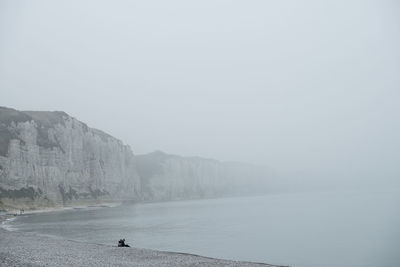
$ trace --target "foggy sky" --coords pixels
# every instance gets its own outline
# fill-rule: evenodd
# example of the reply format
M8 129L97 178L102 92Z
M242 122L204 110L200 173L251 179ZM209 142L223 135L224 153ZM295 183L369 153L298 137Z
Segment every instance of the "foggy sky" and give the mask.
M310 174L328 179L398 179L400 170L400 1L392 1L151 1L8 1L0 0L0 105L23 110L62 110L93 127L111 134L131 146L135 154L147 153L157 149L180 155L195 155L229 161L243 161L266 165L278 171Z

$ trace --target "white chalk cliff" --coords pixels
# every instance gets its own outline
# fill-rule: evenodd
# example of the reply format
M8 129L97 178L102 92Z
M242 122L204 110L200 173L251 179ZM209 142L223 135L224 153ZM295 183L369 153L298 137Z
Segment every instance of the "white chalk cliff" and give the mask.
M252 167L226 163L194 157L188 158L170 155L161 152L157 152L135 157L129 146L125 145L119 140L101 131L92 128L63 112L27 111L18 111L10 108L0 107L0 209L19 208L32 208L93 203L97 202L130 200L135 201L153 201L221 196L265 191L265 172L256 171Z
M0 108L0 204L4 207L27 207L64 205L75 202L82 202L130 199L139 196L140 181L133 165L133 155L130 148L117 139L98 130L90 128L86 125L63 112L21 112L6 108Z
M135 157L135 165L141 179L142 194L144 198L158 201L178 199L204 198L252 194L257 193L264 193L268 191L268 182L267 178L272 177L271 173L263 168L248 164L221 162L216 160L197 157L183 157L175 155L170 155L160 151L157 151L152 153Z

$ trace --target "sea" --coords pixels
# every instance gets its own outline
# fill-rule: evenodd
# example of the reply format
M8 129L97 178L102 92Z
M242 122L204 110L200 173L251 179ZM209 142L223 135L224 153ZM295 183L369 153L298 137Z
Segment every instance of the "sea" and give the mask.
M110 208L102 208L96 207L20 216L15 220L7 222L7 229L28 232L35 232L63 239L116 246L119 239L124 238L129 245L142 248L189 253L210 257L303 267L343 266L388 267L400 266L400 190L396 189L373 190L269 194L260 196L196 200L122 205Z

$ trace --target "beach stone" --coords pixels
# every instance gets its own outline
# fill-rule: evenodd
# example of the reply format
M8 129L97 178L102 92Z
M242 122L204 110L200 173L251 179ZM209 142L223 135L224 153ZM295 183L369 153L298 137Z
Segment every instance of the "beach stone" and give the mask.
M263 263L255 263L239 261L234 261L210 258L191 254L158 251L131 247L126 247L122 248L98 244L93 244L64 239L32 233L13 231L8 231L0 228L0 266L140 266L144 267L153 266L235 266L255 266L278 267L277 265L271 265Z

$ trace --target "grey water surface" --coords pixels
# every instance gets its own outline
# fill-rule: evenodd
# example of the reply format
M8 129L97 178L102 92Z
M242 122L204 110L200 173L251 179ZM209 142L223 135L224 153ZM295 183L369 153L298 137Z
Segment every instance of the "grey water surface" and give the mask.
M22 216L11 222L9 226L20 231L35 232L74 240L111 245L116 245L119 238L124 238L132 246L162 250L193 253L206 256L228 259L263 262L303 267L326 266L400 266L400 220L399 189L386 190L313 193L278 194L250 197L182 201L158 203L123 205L112 208L95 208Z

